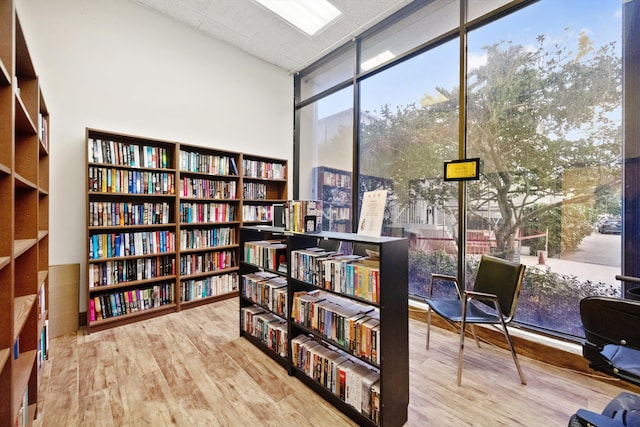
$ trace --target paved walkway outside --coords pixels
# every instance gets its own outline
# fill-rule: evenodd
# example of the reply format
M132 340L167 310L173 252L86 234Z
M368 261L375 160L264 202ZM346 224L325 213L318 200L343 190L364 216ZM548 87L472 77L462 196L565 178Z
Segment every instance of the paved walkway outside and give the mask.
M595 232L585 238L578 249L572 253L563 255L562 259L554 258L546 258L543 265L539 265L539 257L521 255L521 262L531 268L539 268L544 269L549 268L558 274L573 275L582 281L590 280L594 282L600 282L620 287L622 282L615 280L615 276L621 273L621 235L605 235Z
M539 268L543 270L550 268L552 272L567 275L573 275L582 281L590 280L593 282L600 282L616 286L622 284L618 281L614 279L616 275L621 274L620 267L614 267L582 262L551 258L545 260L545 265L540 265L538 261L538 257L532 256L523 256L521 258L521 262L529 268Z

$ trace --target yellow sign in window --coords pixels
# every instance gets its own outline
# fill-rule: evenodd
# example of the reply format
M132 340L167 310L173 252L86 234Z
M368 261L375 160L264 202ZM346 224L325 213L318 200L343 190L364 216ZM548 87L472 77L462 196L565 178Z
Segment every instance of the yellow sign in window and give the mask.
M479 158L469 159L457 160L444 163L444 173L445 181L475 180L479 179Z

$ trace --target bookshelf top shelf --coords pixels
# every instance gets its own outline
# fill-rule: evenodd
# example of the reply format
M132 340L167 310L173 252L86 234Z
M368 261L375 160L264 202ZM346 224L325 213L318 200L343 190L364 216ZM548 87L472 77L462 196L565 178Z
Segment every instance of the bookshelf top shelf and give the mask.
M256 231L267 231L273 233L293 236L298 235L311 238L315 238L327 240L336 240L358 242L376 244L380 244L388 242L406 240L406 238L400 237L390 237L386 236L376 237L364 236L353 233L334 232L326 231L315 233L296 233L285 230L283 227L266 226L261 226L244 226L243 228Z

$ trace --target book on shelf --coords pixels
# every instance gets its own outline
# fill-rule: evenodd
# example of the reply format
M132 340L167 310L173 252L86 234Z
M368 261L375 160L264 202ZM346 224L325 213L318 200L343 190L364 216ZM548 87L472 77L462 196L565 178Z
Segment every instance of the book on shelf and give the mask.
M286 254L286 245L282 239L275 239L273 240L265 240L246 242L245 243L243 250L244 261L248 263L276 271L283 260L282 255ZM286 255L284 260L286 261Z
M163 147L109 140L93 138L89 138L88 143L88 161L91 163L98 163L121 166L140 168L149 168L166 169L168 166L169 157L167 153L167 148Z
M208 154L196 151L189 151L182 149L180 151L180 170L188 172L203 173L215 175L229 175L230 170L229 166L230 162L234 158L223 154Z
M236 228L232 227L213 227L215 228L197 229L180 229L180 242L181 250L194 249L205 249L223 246L228 246L237 244Z
M173 293L174 285L171 281L132 289L127 289L108 291L91 297L94 303L89 305L89 319L96 321L106 319L166 305L174 302L174 297Z
M293 365L307 376L323 386L341 400L353 407L360 413L373 420L372 416L378 416L379 409L372 406L379 401L379 389L373 389L379 381L379 372L347 354L332 346L325 343L321 343L305 335L299 335L291 340L292 354L291 360ZM376 393L378 400L374 401L372 393Z
M238 175L238 171L235 159L236 158L232 157L230 159L232 174L237 176Z
M180 221L184 223L205 223L228 222L234 221L236 216L236 204L231 203L211 202L180 202Z
M187 302L231 293L238 290L238 275L235 271L231 273L218 274L203 278L181 281L180 286L180 302Z
M286 180L286 165L282 163L243 158L243 176L251 178L269 179L276 180Z
M181 178L182 183L182 187L180 195L183 197L219 199L237 199L237 181L233 180L216 180L212 179L196 178L186 176Z
M323 217L322 201L318 200L290 200L284 203L285 219L285 230L293 232L301 233L305 232L310 233L322 231Z

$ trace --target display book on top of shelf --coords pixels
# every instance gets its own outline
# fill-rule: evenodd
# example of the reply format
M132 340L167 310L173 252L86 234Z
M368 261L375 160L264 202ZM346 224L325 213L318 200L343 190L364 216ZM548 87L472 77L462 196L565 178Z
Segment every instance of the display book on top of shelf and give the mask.
M240 209L240 178L237 166L241 158L240 154L192 146L180 145L180 201L179 205L180 227L179 233L180 249L179 267L180 273L180 304L194 304L237 295L238 285L238 233Z
M287 199L288 193L287 180L288 166L286 160L243 154L241 168L242 194L242 224L272 224L275 204L283 204Z
M344 233L295 234L271 227L243 227L240 232L243 251L240 314L240 333L323 397L360 425L402 425L407 421L408 387L408 294L407 279L408 259L406 239L383 237L373 238ZM287 282L287 311L280 313L282 279L273 284L273 277L281 263L283 245L286 245L288 265ZM288 353L281 353L275 343L281 343L283 323L287 324Z
M29 425L36 416L39 383L44 361L47 357L48 317L48 268L49 184L48 133L43 133L43 127L48 128L49 116L13 1L0 2L0 28L5 42L0 47L0 129L0 183L0 215L3 219L0 224L0 324L5 325L0 331L0 398L0 426Z

